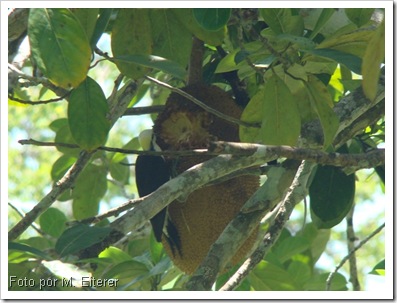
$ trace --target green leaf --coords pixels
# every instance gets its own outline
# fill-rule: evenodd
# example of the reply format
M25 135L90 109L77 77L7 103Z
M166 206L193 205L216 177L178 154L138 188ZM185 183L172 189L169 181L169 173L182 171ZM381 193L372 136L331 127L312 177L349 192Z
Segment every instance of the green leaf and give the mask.
M163 247L161 243L157 242L154 236L154 233L152 232L151 231L149 243L149 247L151 259L152 260L154 264L156 264L160 261L163 254Z
M118 264L123 262L128 261L132 259L130 255L127 254L127 253L116 247L110 246L100 253L98 257L101 258L105 258L110 259L112 264Z
M252 98L242 114L241 120L247 122L257 123L262 122L260 129L251 127L240 127L240 139L245 142L260 142L271 145L295 145L300 132L300 125L301 121L297 103L286 84L276 75L272 75L267 81L264 87Z
M64 124L62 123L63 125L56 131L55 140L56 143L64 143L73 144L77 145L77 144L72 135L68 123ZM60 146L56 146L56 149L60 152L71 157L73 157L77 158L82 149L78 148L72 148ZM68 119L65 119L66 122L68 122Z
M383 61L385 57L385 24L384 19L377 29L375 33L367 45L363 59L362 68L363 81L362 82L363 90L368 99L372 101L375 99L377 93L379 77L380 73L380 66Z
M330 238L331 233L330 229L318 229L314 223L310 222L310 223L306 224L305 228L302 233L302 237L306 238L311 244L310 251L313 265L315 264L323 253L325 249Z
M57 159L54 163L51 169L51 177L54 182L55 182L62 178L64 175L75 162L77 158L67 155L63 155Z
M372 15L375 10L374 8L345 8L344 10L346 15L349 19L351 21L359 27L363 26L364 25L370 21Z
M286 84L278 76L274 75L268 79L264 87L263 91L260 92L262 100L262 125L260 131L261 143L272 145L289 145L294 146L300 133L301 124L299 110L294 98Z
M320 80L313 76L309 76L309 81L305 82L311 104L313 108L316 112L322 126L324 136L324 140L323 144L324 148L328 147L332 142L339 126L339 122L334 112L331 108L332 101L331 96L326 87Z
M150 10L150 14L153 42L153 53L154 55L169 59L177 63L182 66L186 66L188 62L190 55L192 44L192 36L188 29L183 26L169 9L156 9L154 10Z
M299 46L299 50L306 51L314 49L316 45L311 39L304 37L297 36L289 34L281 34L277 36L278 39L288 41L296 44Z
M109 165L109 169L111 177L116 180L122 183L123 184L128 184L128 181L130 173L130 169L128 165L123 165L123 164L111 161Z
M128 260L130 261L125 261L114 266L108 271L104 274L104 278L111 279L119 279L121 280L126 279L128 280L124 282L135 280L138 276L138 278L142 275L148 274L150 272L149 271L146 265L142 263L135 260Z
M25 244L18 243L14 242L8 242L8 250L15 250L24 252L32 254L42 259L47 260L51 260L51 257L46 254L40 250Z
M99 203L101 199L107 191L107 170L103 167L92 164L88 164L90 165L86 166L75 182L75 186L72 192L73 204L73 214L76 220L81 220L88 217L94 216L98 213Z
M358 57L352 54L346 53L338 50L323 48L318 48L316 49L312 49L307 51L315 55L331 59L339 63L343 64L352 71L357 74L361 74L361 68L362 62L361 58Z
M293 236L295 237L289 237L280 242L272 251L276 254L279 260L279 261L283 263L291 258L291 257L304 251L310 247L310 243L303 237L297 236Z
M164 72L174 76L180 79L184 79L186 75L186 70L180 65L167 59L161 57L150 55L121 55L113 58L114 61L119 63L120 65L133 63L140 66L153 68Z
M341 222L347 214L351 208L353 203L355 191L355 174L347 175L340 168L331 166L319 166L317 170L312 183L309 189L310 203L311 216L314 223L318 228L331 228Z
M66 230L65 230L56 243L55 248L56 252L61 255L61 257L79 252L80 251L102 241L106 236L108 236L112 229L107 227L100 227L90 226L82 224L78 224Z
M149 55L152 51L152 43L151 25L149 17L149 9L128 9L126 8L119 11L115 22L112 29L112 35L111 46L113 54L116 58L129 55ZM146 74L148 70L140 65L117 60L115 62L119 70L125 75L133 79L137 79L142 77Z
M222 44L226 32L225 27L223 27L216 31L207 30L200 26L194 17L193 12L191 8L186 9L185 7L180 9L176 8L177 9L171 9L172 12L176 17L182 24L184 26L195 36L199 39L206 43L210 45L217 46Z
M287 272L288 271L294 281L295 284L300 286L300 288L303 287L303 284L310 279L311 275L312 275L310 266L308 264L298 261L292 261L288 266Z
M329 273L325 273L320 275L315 275L309 280L304 284L304 290L317 291L322 291L326 290L326 281L329 275ZM346 279L342 274L338 273L336 273L333 278L331 284L330 290L333 291L338 291L347 290L347 283Z
M69 98L68 111L68 116L69 126L72 136L80 147L88 151L91 151L102 145L106 142L107 136L110 128L110 124L106 117L108 110L108 105L104 94L100 86L94 80L88 77L80 86L73 90Z
M385 259L384 259L381 261L376 265L375 266L371 271L370 273L369 271L369 274L385 276Z
M95 25L95 26L90 42L91 47L93 50L98 41L104 32L108 24L112 14L113 10L112 8L102 8L99 10L100 14Z
M80 23L71 11L63 8L51 9L36 8L30 10L28 22L28 33L31 49L32 56L40 69L47 78L56 85L64 88L77 87L86 77L90 62L91 56L91 49L85 32Z
M192 8L193 15L198 24L205 30L216 31L224 27L227 23L231 15L231 8Z
M345 53L349 53L357 56L358 57L363 58L364 54L369 42L371 39L375 31L371 29L361 29L363 30L339 34L335 34L335 35L326 39L319 44L317 48L335 49L341 51Z
M297 15L293 16L290 8L260 8L260 13L266 23L276 34L280 34L285 33L294 35L301 36L303 32L303 20L301 16Z
M323 9L322 9L321 13L310 35L310 38L314 38L321 30L334 13L335 11L335 9L331 8L325 8Z
M87 36L89 41L93 38L92 37L95 27L96 24L99 11L99 8L71 8L72 13L76 16L85 31L86 35Z
M64 213L59 210L59 209L50 207L52 208L48 208L45 212L40 215L39 220L41 229L46 233L54 237L59 237L62 233L64 230L66 225L67 219Z
M249 279L251 283L251 287L258 291L288 291L297 290L297 287L294 283L293 278L288 272L281 268L273 264L266 261L261 261L249 275Z

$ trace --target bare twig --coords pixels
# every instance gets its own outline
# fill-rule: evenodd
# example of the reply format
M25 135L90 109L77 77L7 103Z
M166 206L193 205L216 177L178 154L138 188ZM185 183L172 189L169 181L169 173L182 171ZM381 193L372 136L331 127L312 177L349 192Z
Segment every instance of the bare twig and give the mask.
M369 235L364 239L357 244L357 246L346 255L335 268L329 275L326 281L326 288L325 290L329 291L330 289L332 280L338 271L350 258L352 254L353 254L377 234L385 227L385 223L384 223L376 229Z
M27 213L8 233L8 240L14 240L18 237L36 220L38 216L51 206L61 194L72 186L77 178L83 170L85 166L91 158L91 157L94 152L89 153L89 152L84 151L80 153L79 157L75 163L58 182L56 182L48 194L41 199L32 210ZM128 104L136 90L136 86L134 83L129 86L125 87L121 94L117 96L117 100L111 108L111 112L109 119L112 125L121 115L125 110Z
M17 207L12 204L13 203L8 202L8 204L22 219L24 216L24 215ZM31 225L34 230L41 235L42 235L46 234L38 227L36 225L33 221Z
M163 105L156 105L154 106L137 107L127 108L126 110L123 115L123 116L134 115L140 115L149 114L158 113L164 110L165 106Z
M15 66L11 64L8 64L8 68L14 75L15 76L19 78L25 79L36 85L38 84L42 84L43 86L48 88L54 92L59 96L63 96L67 95L69 91L65 89L58 87L50 82L47 78L43 77L34 77L26 74L21 71Z
M347 228L346 232L347 236L348 254L354 250L356 238L353 224L354 204L353 205L346 217L347 224ZM358 279L357 266L356 254L353 252L350 256L349 261L350 277L349 281L352 283L354 292L355 291L359 291L360 289L360 284Z
M385 149L375 149L362 154L351 154L327 153L319 150L315 150L299 148L295 148L287 146L275 146L245 143L221 142L212 142L209 149L184 150L176 151L169 150L161 151L152 151L134 150L102 146L98 150L128 154L149 155L158 155L174 157L201 155L206 155L213 156L229 154L236 156L266 155L270 154L274 155L278 158L285 158L297 160L309 160L316 163L324 165L331 165L339 167L352 167L356 170L366 168L376 167L385 163ZM30 144L40 146L57 146L71 148L80 148L75 144L55 142L43 142L30 139L28 140L18 140L21 145Z
M9 94L8 97L10 100L23 104L36 105L52 103L61 101L65 99L70 93L71 92L67 92L65 95L58 98L51 99L47 100L38 100L34 101L28 100L24 100L14 97Z
M247 127L254 127L258 128L261 126L255 123L248 123L235 118L229 116L212 108L196 98L180 89L179 89L161 81L156 79L149 76L145 76L146 79L150 81L166 88L167 88L173 92L177 93L191 101L195 104L199 106L208 112L213 114L218 117L226 121L228 121L235 124Z

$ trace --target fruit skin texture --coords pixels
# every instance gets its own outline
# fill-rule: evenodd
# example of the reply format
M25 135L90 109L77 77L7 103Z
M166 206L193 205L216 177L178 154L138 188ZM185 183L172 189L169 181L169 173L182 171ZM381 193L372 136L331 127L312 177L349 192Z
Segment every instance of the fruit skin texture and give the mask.
M242 206L257 189L259 185L259 180L257 176L248 175L238 177L198 189L189 195L185 201L173 201L168 208L168 215L178 231L181 245L181 254L174 253L166 240L162 238L163 246L175 265L188 274L192 274L207 254L211 246L216 240L230 221L234 218ZM153 129L157 139L157 143L162 150L183 150L203 148L207 148L209 143L214 140L239 142L238 127L207 112L189 100L176 93L172 93L166 102L165 109L156 120ZM188 85L183 90L213 108L235 118L240 118L242 110L237 106L232 98L218 87L201 84ZM175 159L168 159L175 175L180 173L194 165L207 160L212 157L205 156L193 157L194 156ZM247 240L232 259L232 265L238 263L251 249L256 239L259 230L255 230L251 235L247 236Z

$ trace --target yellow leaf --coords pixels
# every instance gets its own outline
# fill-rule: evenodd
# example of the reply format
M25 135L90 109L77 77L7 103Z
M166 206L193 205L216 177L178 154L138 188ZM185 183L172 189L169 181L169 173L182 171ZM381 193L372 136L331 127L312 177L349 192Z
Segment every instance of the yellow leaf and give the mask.
M363 83L362 81L363 90L368 99L372 101L375 99L377 91L379 77L380 71L380 66L384 59L385 55L385 25L383 20L371 39L367 47L363 58L362 69Z

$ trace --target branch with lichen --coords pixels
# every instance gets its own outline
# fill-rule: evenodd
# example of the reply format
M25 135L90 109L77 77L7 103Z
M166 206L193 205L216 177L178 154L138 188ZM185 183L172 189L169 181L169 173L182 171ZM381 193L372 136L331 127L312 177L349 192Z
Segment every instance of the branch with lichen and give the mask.
M316 150L292 147L288 146L273 146L247 143L229 142L211 142L209 149L184 150L178 151L169 150L161 151L151 151L135 150L111 147L103 146L98 148L98 150L128 154L149 155L154 155L172 157L194 156L201 155L214 156L226 154L238 157L255 155L259 157L263 156L261 150L266 150L266 154L271 154L278 158L284 158L296 160L309 160L318 164L348 168L350 172L365 168L370 168L385 164L385 149L376 149L360 154L327 153L320 150ZM29 144L39 146L46 146L74 148L80 148L77 144L54 142L44 142L31 139L26 139L17 141L23 145Z

